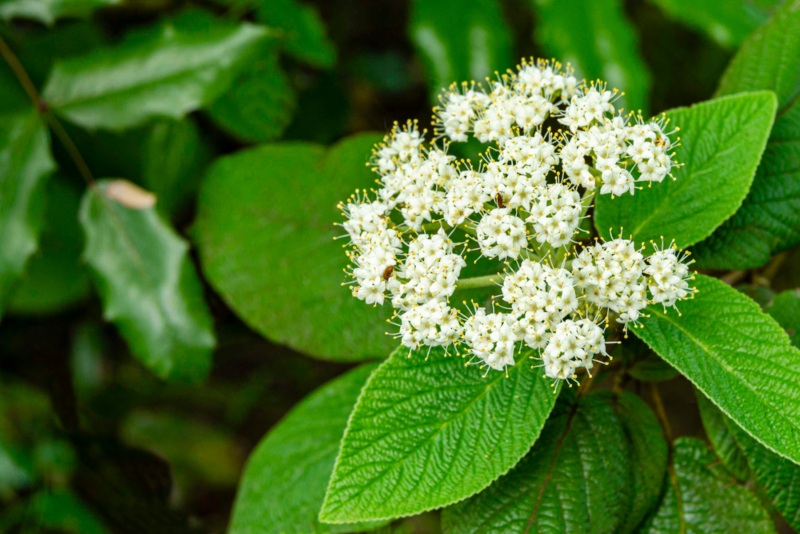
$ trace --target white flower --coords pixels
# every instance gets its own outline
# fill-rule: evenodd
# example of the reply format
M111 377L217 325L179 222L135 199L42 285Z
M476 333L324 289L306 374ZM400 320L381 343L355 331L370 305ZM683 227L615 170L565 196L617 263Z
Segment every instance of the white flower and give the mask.
M464 325L464 339L474 355L481 359L485 364L494 369L501 371L504 367L515 364L514 355L515 346L517 341L515 323L514 319L508 315L500 313L487 314L485 310L478 308L473 316L467 319Z
M560 183L546 185L539 189L535 205L531 207L527 221L533 224L537 241L541 243L547 242L553 247L559 247L569 244L579 224L582 207L580 195L575 191Z
M648 285L652 302L661 304L665 307L675 306L676 301L686 299L693 291L687 281L692 277L686 260L688 256L679 254L674 248L670 247L662 250L658 250L646 259L647 265L643 272L649 276Z
M580 366L590 371L594 363L595 356L606 355L604 334L602 328L588 319L566 320L558 324L551 335L543 352L542 357L546 376L555 379L566 379L575 378L575 372Z
M497 208L484 215L477 227L477 238L482 254L489 258L497 258L502 260L508 258L515 258L519 256L520 250L527 246L527 239L524 221L512 214L509 208Z
M458 340L462 329L457 316L457 311L441 301L433 300L420 305L413 306L401 315L400 337L403 345L412 349L418 349L421 345L434 346L447 346Z
M510 304L514 314L531 314L529 318L539 323L550 324L556 324L569 314L577 310L578 304L572 276L570 272L564 269L551 267L547 265L529 260L524 260L520 265L517 271L505 277L502 288L503 299Z

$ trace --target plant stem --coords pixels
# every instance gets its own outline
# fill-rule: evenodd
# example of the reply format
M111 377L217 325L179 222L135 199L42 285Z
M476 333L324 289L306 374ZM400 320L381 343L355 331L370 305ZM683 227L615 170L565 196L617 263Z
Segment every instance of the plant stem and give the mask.
M88 166L74 143L66 131L49 109L47 102L42 98L23 66L4 39L0 36L0 52L19 82L39 113L50 127L52 131L64 146L68 154L73 161L78 171L91 188L94 183L94 179Z
M650 387L653 401L657 417L661 424L666 439L668 443L672 443L672 429L667 415L656 383L652 383Z
M457 282L456 289L474 289L496 285L504 279L506 273L496 273L494 274L462 279Z

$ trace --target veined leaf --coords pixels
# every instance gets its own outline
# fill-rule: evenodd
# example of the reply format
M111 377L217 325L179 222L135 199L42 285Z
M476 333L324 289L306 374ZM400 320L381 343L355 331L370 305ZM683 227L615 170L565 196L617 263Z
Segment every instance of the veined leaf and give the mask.
M241 481L232 516L230 533L301 532L351 532L367 525L327 525L319 523L317 518L349 415L365 382L375 368L376 364L365 364L325 385L300 402L281 422L271 429L252 454Z
M203 299L202 288L188 256L188 245L156 213L152 195L123 180L99 182L87 191L81 206L80 218L86 237L84 257L94 272L106 319L116 324L135 356L159 376L164 378L195 382L204 379L211 366L211 351L215 343L211 317Z
M334 65L336 58L335 48L326 35L324 23L314 7L305 4L299 0L259 0L257 15L259 19L266 24L282 31L282 46L290 54L300 60L318 67L328 68Z
M580 76L590 80L598 78L608 82L610 86L624 91L623 100L626 108L641 109L646 108L650 82L650 76L640 54L634 29L625 16L621 0L531 0L538 14L537 25L534 35L538 43L552 56L573 66Z
M0 0L0 18L7 19L19 18L36 20L50 26L54 24L57 19L65 17L86 17L99 8L119 4L121 0Z
M755 534L776 532L767 512L747 489L736 484L734 478L728 473L702 441L694 438L680 438L673 444L672 463L663 500L658 510L641 533L727 534L733 532L743 532Z
M717 455L723 462L727 468L738 480L743 482L749 480L751 476L750 470L743 452L737 440L733 437L727 424L725 415L709 400L701 392L696 392L698 406L704 429Z
M220 23L200 13L189 13L173 21L132 35L121 45L57 63L43 91L43 96L54 110L69 120L86 128L124 129L139 125L157 117L178 118L210 103L226 90L234 78L246 64L249 53L267 34L264 28L248 24L233 26Z
M461 2L457 0L414 0L409 28L411 39L425 63L428 73L430 93L434 99L441 89L449 86L453 83L471 80L482 81L496 71L502 72L513 65L511 55L510 32L503 18L500 3L496 0L473 0L469 2Z
M772 90L776 92L779 104L774 127L749 193L736 213L708 238L693 249L698 265L705 268L742 269L757 267L766 263L772 254L788 249L800 243L800 105L797 98L800 93L800 2L793 0L776 13L770 22L755 32L743 45L731 63L721 81L718 94L725 95L754 90Z
M776 296L765 310L770 315L786 330L789 335L793 345L800 348L800 290L794 289L785 291Z
M673 310L665 311L656 305L646 308L649 316L642 321L644 327L632 330L663 358L695 384L708 398L747 432L770 449L800 464L800 351L791 345L788 336L772 318L762 312L756 303L719 280L699 275L693 283L698 290L694 299L679 304L681 316Z
M443 511L443 531L448 532L594 532L616 532L622 526L626 512L630 512L632 484L625 431L613 407L601 396L591 395L572 402L559 402L533 448L514 469L480 494Z
M442 349L414 352L402 347L378 368L367 383L350 418L320 516L323 522L336 523L401 517L448 505L481 491L516 464L537 438L556 399L549 380L531 367L531 360L523 353L507 373L482 371L475 366L466 366L460 357L446 357Z
M0 131L0 244L0 315L13 288L32 254L37 250L42 223L43 189L45 179L56 167L51 157L48 133L40 119L34 111L26 113L5 116L0 119L3 125Z
M770 92L758 92L716 99L686 108L679 108L666 113L672 127L680 128L681 144L676 151L676 158L683 166L673 169L674 181L668 178L637 191L634 195L624 195L613 199L608 195L599 195L596 200L595 225L601 235L607 235L610 227L616 232L622 229L625 236L632 235L636 242L659 241L662 237L669 241L674 239L678 247L683 248L702 240L736 211L747 193L771 128L775 110L775 95Z
M374 175L365 166L373 146L381 137L369 134L346 139L327 151L321 146L302 143L289 143L263 146L220 159L211 167L201 190L195 232L205 274L215 288L243 320L266 337L313 356L344 361L360 360L387 356L396 344L386 333L390 307L374 308L354 298L342 284L347 279L343 269L349 264L341 243L333 239L344 232L333 225L343 220L335 205L358 189L374 185Z

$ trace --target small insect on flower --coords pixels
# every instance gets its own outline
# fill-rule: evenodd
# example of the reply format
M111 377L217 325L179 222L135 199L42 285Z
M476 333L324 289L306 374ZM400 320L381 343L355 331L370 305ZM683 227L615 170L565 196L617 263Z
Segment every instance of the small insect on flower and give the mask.
M390 265L385 268L383 272L382 277L384 281L388 281L390 279L394 272L394 265Z

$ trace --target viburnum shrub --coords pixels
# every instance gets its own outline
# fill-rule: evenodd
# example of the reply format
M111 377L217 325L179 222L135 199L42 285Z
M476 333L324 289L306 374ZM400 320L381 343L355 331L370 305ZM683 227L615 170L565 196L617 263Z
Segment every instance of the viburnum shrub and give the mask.
M695 293L689 282L688 254L677 250L674 244L648 247L621 236L590 240L590 232L581 225L592 208L595 195L634 195L644 184L661 183L674 167L675 131L668 131L667 119L650 120L614 109L617 92L606 89L606 83L580 81L558 63L530 60L483 87L474 83L454 85L442 95L434 117L435 138L429 143L415 120L396 127L375 149L370 165L379 178L377 190L359 192L341 207L351 248L353 296L373 305L389 301L396 311L401 343L411 349L464 346L470 360L497 371L514 364L524 346L549 378L577 380L580 367L590 374L596 358L608 357L606 336L639 322L642 311L649 303L670 307ZM495 285L502 289L489 303L475 303L460 313L449 301L457 289ZM448 154L451 143L466 142L471 136L485 147L475 162ZM461 278L470 251L479 253L478 261L493 263L497 273L471 278Z

